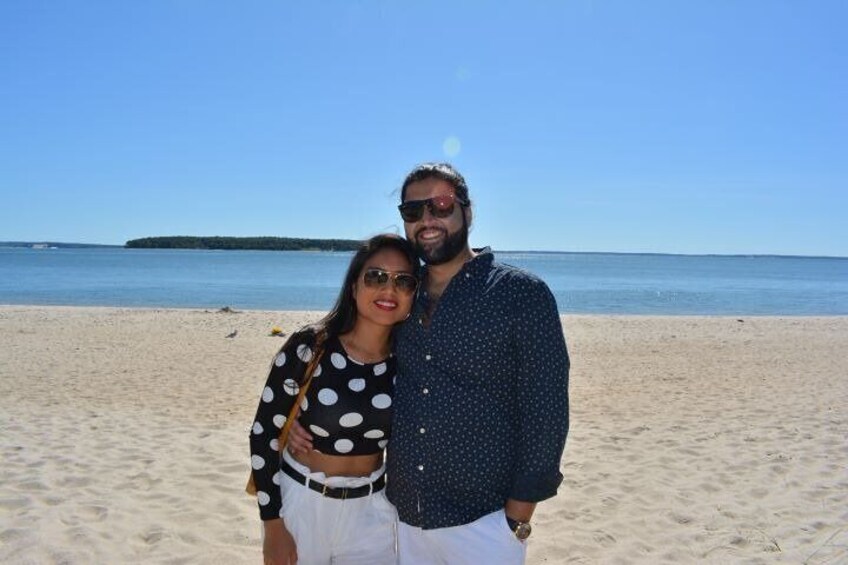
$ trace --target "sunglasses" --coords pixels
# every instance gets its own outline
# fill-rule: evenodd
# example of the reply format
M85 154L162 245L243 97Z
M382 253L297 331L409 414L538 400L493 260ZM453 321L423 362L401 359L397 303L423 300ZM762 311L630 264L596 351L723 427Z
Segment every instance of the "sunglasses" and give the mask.
M385 288L391 280L395 289L400 292L410 294L416 290L418 283L417 279L413 274L391 272L376 268L370 268L364 271L363 279L365 286L369 288Z
M397 206L404 221L410 223L419 221L423 216L425 205L429 210L431 215L435 218L445 218L451 215L457 202L461 205L467 205L467 202L459 198L452 194L446 194L427 199L407 201Z

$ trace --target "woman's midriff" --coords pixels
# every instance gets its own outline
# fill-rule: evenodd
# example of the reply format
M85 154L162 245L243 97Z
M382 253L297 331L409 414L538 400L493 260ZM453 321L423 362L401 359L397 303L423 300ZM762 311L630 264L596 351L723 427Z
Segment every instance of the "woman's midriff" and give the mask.
M290 452L294 459L306 466L313 472L322 472L327 476L349 476L353 477L368 476L383 464L383 452L366 455L341 456L327 455L313 450L305 454Z

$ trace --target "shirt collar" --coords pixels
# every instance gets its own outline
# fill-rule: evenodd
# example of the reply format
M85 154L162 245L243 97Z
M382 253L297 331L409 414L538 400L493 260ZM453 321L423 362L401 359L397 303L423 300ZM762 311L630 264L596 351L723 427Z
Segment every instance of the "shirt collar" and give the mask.
M488 246L481 248L471 248L476 255L464 264L461 270L455 276L465 275L469 276L473 276L479 273L488 271L494 260L494 255L490 247ZM425 263L422 267L420 278L423 282L426 278L427 272L427 267Z
M476 255L466 263L460 273L464 272L472 276L481 272L488 271L494 259L493 253L490 247L486 246L487 247L472 249L472 250Z

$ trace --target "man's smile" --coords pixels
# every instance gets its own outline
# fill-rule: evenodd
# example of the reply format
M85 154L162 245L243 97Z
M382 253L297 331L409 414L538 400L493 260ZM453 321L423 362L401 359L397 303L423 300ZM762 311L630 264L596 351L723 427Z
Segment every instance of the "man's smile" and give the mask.
M444 230L433 228L427 228L420 230L417 234L417 239L421 241L426 242L434 241L438 239L443 236Z

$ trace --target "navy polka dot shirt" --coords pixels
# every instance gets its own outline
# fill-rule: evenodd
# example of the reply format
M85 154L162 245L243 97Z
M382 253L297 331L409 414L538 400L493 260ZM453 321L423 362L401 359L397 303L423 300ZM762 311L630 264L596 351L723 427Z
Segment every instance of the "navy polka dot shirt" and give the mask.
M534 503L554 495L563 478L559 468L568 428L568 389L569 359L555 300L545 283L523 270L496 262L488 247L465 265L446 287L428 326L423 322L429 296L419 291L409 320L400 327L395 341L398 372L395 390L393 436L387 450L388 498L396 505L402 522L426 529L464 525L504 507L507 498Z

